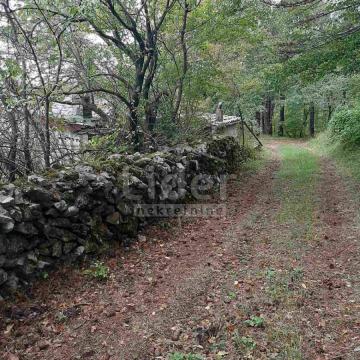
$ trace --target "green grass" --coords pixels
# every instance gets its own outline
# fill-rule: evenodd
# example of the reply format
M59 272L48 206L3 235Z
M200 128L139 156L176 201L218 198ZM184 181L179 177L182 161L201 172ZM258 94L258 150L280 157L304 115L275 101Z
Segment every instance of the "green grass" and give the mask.
M258 171L262 169L266 164L268 159L269 159L270 153L267 149L263 148L260 150L254 150L254 154L253 158L251 158L243 164L241 166L241 173L253 173Z
M301 286L301 282L303 278L304 274L303 270L300 268L290 268L284 271L276 271L272 269L269 269L265 272L266 284L265 290L268 297L273 303L278 304L286 305L287 309L297 308L297 300L307 296L306 290Z
M232 340L235 348L240 357L240 358L244 358L243 355L250 355L252 351L256 348L257 344L253 338L252 337L240 336L242 335L238 333L240 332L236 330L233 335ZM248 358L250 357L245 357Z
M295 232L293 237L306 237L311 234L313 222L314 211L316 204L316 184L319 172L319 166L318 157L302 146L290 145L284 145L280 147L280 152L282 159L282 164L277 176L277 185L276 189L281 203L281 209L278 215L278 220L280 224L291 224Z
M303 360L304 358L301 351L302 343L302 338L296 328L292 328L289 326L284 326L282 325L272 329L268 336L269 336L268 341L273 344L277 346L279 350L276 359L281 360Z
M324 132L311 141L310 145L313 151L321 156L325 156L335 161L338 171L346 182L347 188L351 192L356 203L360 203L360 195L358 189L358 184L360 181L360 146L345 147L338 142L331 139L328 132ZM357 220L358 224L360 224L360 212L359 210Z
M345 147L338 142L331 139L328 132L324 132L310 142L310 145L314 151L321 155L329 156L331 158L335 160L337 164L340 168L343 174L350 176L356 180L360 182L360 147Z

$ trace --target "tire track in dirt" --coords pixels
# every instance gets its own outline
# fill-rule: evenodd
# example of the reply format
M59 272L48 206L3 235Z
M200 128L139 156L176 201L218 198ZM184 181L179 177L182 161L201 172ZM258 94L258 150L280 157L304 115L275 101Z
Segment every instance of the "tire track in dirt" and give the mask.
M319 328L319 335L316 345L319 359L345 359L350 360L360 358L360 322L359 318L360 308L360 283L359 279L360 269L360 248L359 244L360 230L358 219L359 209L350 188L340 174L333 162L323 157L321 163L322 172L318 190L320 201L318 216L319 220L318 247L304 259L315 271L309 271L312 276L310 280L316 293L316 300L308 303L308 310L311 315L312 325Z

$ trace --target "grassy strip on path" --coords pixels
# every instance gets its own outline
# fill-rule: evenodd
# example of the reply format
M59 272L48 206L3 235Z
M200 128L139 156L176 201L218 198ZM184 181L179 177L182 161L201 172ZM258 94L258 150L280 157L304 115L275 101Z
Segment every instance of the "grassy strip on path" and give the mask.
M301 313L299 306L308 295L303 283L306 270L302 258L307 247L316 236L314 228L317 203L316 189L320 170L318 158L305 148L302 143L281 145L279 149L281 160L281 166L276 176L274 186L275 197L279 203L270 225L273 230L270 235L271 246L268 253L264 255L265 261L270 263L264 274L265 282L264 293L260 296L265 303L269 301L276 308L276 312L269 315L268 326L266 330L268 343L273 350L274 358L299 360L304 358L303 349L304 335L299 328L301 318L294 313Z
M251 348L242 346L237 354L243 358L302 360L308 354L306 333L302 327L302 322L306 315L302 310L302 306L309 294L304 284L308 270L304 260L305 253L316 238L315 222L318 203L317 190L320 171L319 158L304 147L302 143L279 144L277 151L281 161L280 169L275 175L273 187L268 189L268 199L264 199L265 206L262 206L253 223L248 225L256 235L251 241L253 252L247 276L249 282L254 284L252 296L246 296L250 300L245 301L239 297L241 308L247 308L248 317L252 309L252 315L259 316L264 319L265 326L261 329L247 328L239 328L238 333L244 338L249 339L258 346Z
M226 284L232 299L230 305L217 313L228 312L235 321L226 327L236 329L224 335L225 342L224 351L230 354L223 357L205 357L205 359L263 359L292 360L336 358L341 354L347 354L349 359L355 359L356 333L357 275L356 255L359 251L356 242L358 232L352 225L352 209L348 200L348 190L329 159L322 159L318 153L311 151L306 143L274 141L269 143L269 148L276 152L281 161L280 168L275 174L274 180L264 185L268 187L253 210L236 230L245 232L234 243L233 254L242 252L244 259L235 271L231 282ZM218 335L215 343L220 343ZM243 238L247 243L241 245Z
M257 359L302 360L309 354L307 333L311 334L302 323L307 316L303 306L309 296L308 290L304 284L307 280L307 267L303 257L316 236L314 227L317 202L316 190L320 169L318 157L314 155L300 143L284 144L280 142L269 142L269 153L264 159L270 160L270 152L275 156L275 161L281 160L280 169L271 176L271 180L263 184L259 200L243 221L232 225L227 234L228 252L239 259L239 266L225 267L221 282L216 286L224 299L223 304L213 304L217 317L220 321L222 330L209 340L211 347L206 354L202 354L204 359L228 360L239 359ZM191 358L192 354L177 354L181 360Z
M281 203L281 209L278 214L278 222L280 226L287 224L291 225L293 236L301 240L311 238L313 232L314 216L314 212L316 205L316 186L319 174L319 163L318 158L305 148L300 145L284 145L280 147L280 153L282 160L282 165L280 170L277 175L277 180L275 186L275 190Z

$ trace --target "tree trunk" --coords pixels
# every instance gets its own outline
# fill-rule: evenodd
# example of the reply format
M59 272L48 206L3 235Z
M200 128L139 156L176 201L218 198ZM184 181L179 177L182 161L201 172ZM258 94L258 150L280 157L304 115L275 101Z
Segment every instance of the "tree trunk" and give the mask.
M147 103L145 106L145 120L147 129L151 134L154 131L156 122L157 114L157 105L158 105L155 100L152 102L147 101Z
M140 99L143 89L145 77L144 72L143 65L144 67L145 59L143 55L142 57L138 58L136 62L136 75L135 84L131 93L130 103L129 108L129 113L130 129L133 134L133 142L134 150L137 151L141 150L142 146L143 146L142 139L140 135L139 122L139 111ZM150 59L149 66L151 62Z
M261 112L257 111L255 115L256 121L259 128L261 128Z
M333 110L332 108L332 105L330 104L328 104L328 123L331 119Z
M265 100L265 104L264 121L264 131L263 131L265 134L272 135L273 131L272 126L272 119L273 115L274 105L270 96L267 96Z
M304 105L303 114L303 125L300 132L300 137L303 137L304 136L303 132L305 128L306 129L308 117L309 112L307 107L305 106Z
M284 136L284 132L285 116L285 97L286 96L282 95L280 97L281 104L280 111L280 118L279 123L278 134L280 137Z
M10 148L8 156L8 167L9 175L8 177L10 182L14 181L16 176L17 168L17 151L18 133L18 129L16 117L14 111L11 111L7 114L9 115L8 117L10 121L11 133L11 139Z
M31 155L30 146L30 117L31 115L28 109L26 104L24 107L24 155L26 170L25 170L27 174L33 171L32 159Z
M186 33L188 17L190 10L189 5L186 0L185 3L183 17L182 27L180 35L180 40L182 49L183 63L182 69L182 73L178 81L177 88L175 94L175 101L173 113L172 117L174 122L177 120L180 107L182 99L184 83L187 71L188 71L188 51L186 43Z
M91 99L90 95L86 94L82 99L83 109L83 114L82 114L84 119L91 119L92 117L92 108Z
M5 110L10 127L10 132L9 136L10 140L9 146L9 150L6 161L5 166L7 173L8 179L10 182L14 181L16 176L17 170L17 161L18 139L18 130L19 132L17 121L16 114L14 109L9 109L9 110ZM1 95L1 101L6 109L8 108L8 101L5 95Z
M31 115L29 111L28 106L26 102L27 98L27 68L25 60L23 56L21 60L22 66L22 79L23 83L22 96L24 100L23 114L24 118L24 141L23 146L25 165L25 173L28 174L33 171L32 158L30 148L30 121Z
M144 84L143 94L145 105L144 104L145 116L145 123L149 132L153 132L155 126L157 114L158 100L161 99L156 97L152 102L150 99L150 91L151 85L153 81L157 67L158 55L155 53L151 61L149 75L148 75Z
M132 133L132 137L133 145L135 151L139 151L140 150L142 146L139 131L139 124L138 109L140 101L139 96L138 94L134 94L131 102L131 106L129 110L130 129Z
M50 102L48 96L45 100L45 146L44 157L45 167L48 168L50 167L50 153L51 149L50 140Z
M261 114L261 129L263 134L266 134L265 119L265 111L262 111Z
M309 110L310 116L309 128L310 136L313 137L315 136L315 105L313 101L312 103L311 101Z
M132 132L136 132L137 131L138 121L138 104L132 104L132 105L129 112L130 124L130 129Z

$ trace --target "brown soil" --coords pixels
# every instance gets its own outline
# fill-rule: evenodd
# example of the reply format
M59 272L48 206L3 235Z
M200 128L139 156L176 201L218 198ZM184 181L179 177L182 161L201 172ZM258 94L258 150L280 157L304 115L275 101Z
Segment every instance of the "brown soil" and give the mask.
M318 198L311 237L301 238L290 224L280 224L276 215L281 205L275 189L279 185L276 173L281 163L278 153L279 141L272 140L267 146L272 155L260 170L242 173L230 183L226 218L192 219L170 223L170 227L155 226L148 228L139 242L126 251L120 248L102 260L111 270L110 278L103 282L84 276L83 269L65 268L34 285L30 299L20 295L16 302L1 304L0 359L47 359L51 360L90 359L167 359L172 352L200 354L206 359L360 359L359 227L357 205L348 185L328 159L321 159L321 172L317 187ZM265 323L258 327L247 326L244 322L252 316L265 318ZM277 280L272 280L272 270L278 274Z

